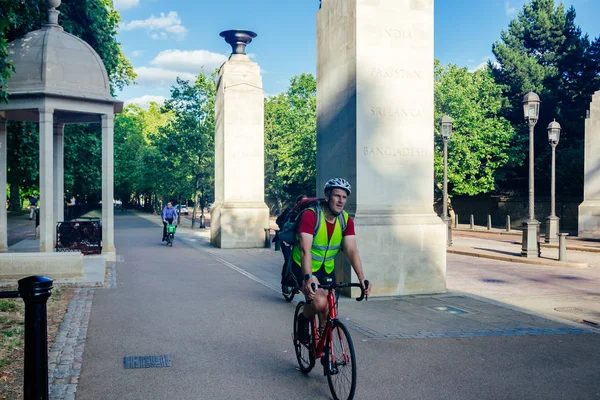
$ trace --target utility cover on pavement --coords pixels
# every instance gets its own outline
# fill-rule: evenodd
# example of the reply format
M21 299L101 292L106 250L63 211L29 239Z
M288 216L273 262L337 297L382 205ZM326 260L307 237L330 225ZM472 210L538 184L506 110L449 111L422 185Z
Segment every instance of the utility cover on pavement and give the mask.
M158 356L124 356L124 369L137 368L154 368L171 367L171 361L169 355L162 355Z
M472 314L468 311L466 311L455 307L449 306L443 306L439 305L441 306L435 306L429 307L432 309L436 311L440 311L445 312L451 314L459 315L468 314Z

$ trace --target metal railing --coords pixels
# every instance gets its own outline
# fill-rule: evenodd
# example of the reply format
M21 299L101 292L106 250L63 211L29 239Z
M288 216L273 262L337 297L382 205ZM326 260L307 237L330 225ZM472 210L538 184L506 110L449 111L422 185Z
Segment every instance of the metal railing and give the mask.
M22 298L25 304L24 353L24 379L23 400L49 400L48 385L48 351L47 328L47 300L50 296L53 285L53 280L43 276L31 276L18 281L18 290L0 292L0 298Z
M97 219L93 219L85 221L66 221L57 223L56 232L56 252L73 252L77 251L81 252L85 255L96 254L101 254L102 250L102 227L101 220Z

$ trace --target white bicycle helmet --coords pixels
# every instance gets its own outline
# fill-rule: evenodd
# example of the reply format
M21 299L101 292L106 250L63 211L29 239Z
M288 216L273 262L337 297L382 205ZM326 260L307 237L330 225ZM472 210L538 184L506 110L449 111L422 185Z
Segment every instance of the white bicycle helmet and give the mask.
M344 190L347 191L348 195L352 194L351 193L351 186L345 179L341 178L333 178L328 181L327 182L324 187L324 192L326 193L331 190L335 188L339 188Z

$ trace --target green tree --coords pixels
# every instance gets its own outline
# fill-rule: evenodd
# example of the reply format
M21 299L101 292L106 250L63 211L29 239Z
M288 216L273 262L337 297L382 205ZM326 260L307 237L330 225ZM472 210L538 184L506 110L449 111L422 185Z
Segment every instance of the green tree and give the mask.
M265 187L268 201L273 208L280 209L286 202L300 194L314 195L316 178L316 78L311 74L305 73L292 78L286 93L271 97L265 100Z
M473 195L492 192L505 177L504 167L518 165L523 159L522 143L514 147L515 132L509 122L499 114L503 105L502 89L494 81L490 70L486 68L470 73L466 69L451 64L446 66L442 65L436 60L435 65L435 163L436 181L441 183L443 179L443 143L439 129L439 121L443 115L449 115L454 121L454 128L449 144L448 171L449 193L459 195Z
M522 102L523 95L530 91L536 92L542 100L540 118L536 128L536 177L543 175L542 179L536 179L536 184L547 188L549 164L548 159L550 152L547 142L546 127L555 118L563 127L557 171L567 190L581 194L583 171L583 139L585 110L600 82L600 66L598 59L599 37L592 43L587 35L582 35L581 29L575 23L576 12L573 6L566 10L562 3L556 6L554 0L532 0L523 6L517 17L510 22L508 30L501 32L501 39L491 47L498 63L490 63L496 82L502 85L504 95L509 99L509 105L503 112L507 119L517 128L522 140L528 140L528 130L523 121ZM517 171L520 176L527 176L527 162ZM527 180L521 180L525 186L521 185L519 189L525 189Z
M154 143L161 157L161 164L163 168L161 193L166 196L173 196L181 202L193 197L195 205L193 216L194 223L198 205L205 206L214 191L214 132L215 128L214 111L216 96L217 70L210 75L202 71L193 83L178 78L176 83L171 90L171 97L164 103L163 112L171 112L173 116L168 125L159 129L154 139Z
M36 125L32 123L10 121L7 125L7 148L11 150L7 152L7 163L8 167L7 176L7 182L10 189L9 204L10 211L17 211L21 209L22 205L22 200L25 196L37 194L38 190L38 183L39 135Z
M123 112L115 117L114 134L114 158L115 164L114 173L115 189L115 198L122 200L124 206L128 205L132 197L135 195L141 180L143 168L143 155L145 146L143 116L144 110L135 105L129 105L124 108Z

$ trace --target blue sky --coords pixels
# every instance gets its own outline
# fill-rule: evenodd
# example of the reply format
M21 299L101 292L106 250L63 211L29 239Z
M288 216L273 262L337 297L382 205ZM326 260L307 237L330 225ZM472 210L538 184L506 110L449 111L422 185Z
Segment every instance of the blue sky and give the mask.
M208 72L221 65L232 50L219 35L221 31L231 29L248 29L258 33L258 37L248 46L247 51L262 69L264 91L268 95L285 91L292 76L305 72L316 73L316 14L320 0L113 0L115 7L120 11L122 22L118 39L123 44L125 55L130 59L138 74L137 84L126 88L118 95L119 99L144 105L150 100L159 101L169 96L169 88L175 81L176 76L191 80L203 64ZM492 56L491 44L500 38L500 33L516 15L526 0L435 0L435 56L443 63L454 63L474 70ZM600 34L600 0L564 0L566 6L573 5L578 13L576 21L592 39Z

